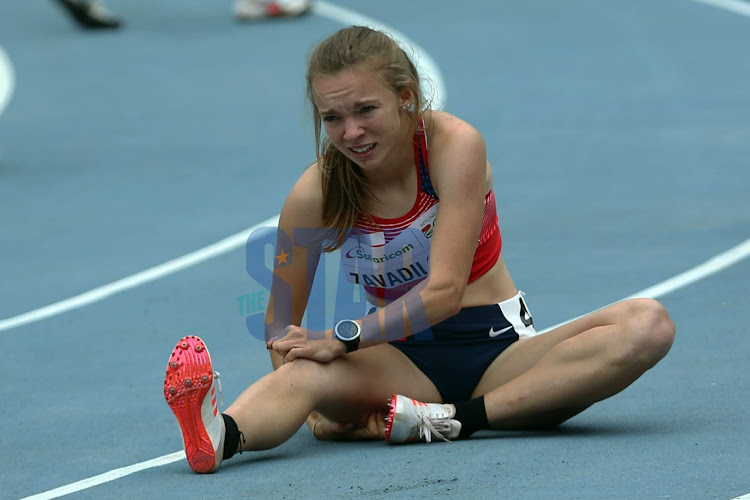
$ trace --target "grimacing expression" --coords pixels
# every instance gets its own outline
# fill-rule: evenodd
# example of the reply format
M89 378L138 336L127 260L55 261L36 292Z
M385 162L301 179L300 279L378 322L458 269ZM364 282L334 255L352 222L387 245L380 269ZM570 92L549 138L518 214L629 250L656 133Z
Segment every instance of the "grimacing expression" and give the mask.
M403 144L404 129L403 115L399 108L408 97L408 93L403 97L386 87L371 71L355 68L343 70L332 75L319 76L313 81L314 99L327 135L335 147L366 171L377 167L396 154L397 145Z

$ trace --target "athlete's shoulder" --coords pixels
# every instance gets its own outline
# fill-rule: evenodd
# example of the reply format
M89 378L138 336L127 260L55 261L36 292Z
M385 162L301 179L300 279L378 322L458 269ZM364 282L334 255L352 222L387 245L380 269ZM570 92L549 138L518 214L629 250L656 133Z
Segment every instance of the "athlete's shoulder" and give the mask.
M293 219L293 222L298 223L304 222L308 224L313 223L319 224L322 220L323 197L322 184L319 168L316 162L308 166L296 182L290 191L287 197L282 210L282 217L288 217Z
M486 170L486 148L483 137L477 129L466 121L454 115L440 111L434 111L425 119L429 152L430 172L435 184L441 181L454 182L455 178L463 176L467 169L481 173Z
M468 139L482 140L480 132L468 122L452 114L442 111L429 111L425 117L425 125L427 129L428 136L428 140L435 139L429 142L438 143L451 142L455 141L462 142Z
M320 169L317 162L315 162L307 167L296 182L292 190L296 194L308 198L318 198L322 200L322 182L320 173Z

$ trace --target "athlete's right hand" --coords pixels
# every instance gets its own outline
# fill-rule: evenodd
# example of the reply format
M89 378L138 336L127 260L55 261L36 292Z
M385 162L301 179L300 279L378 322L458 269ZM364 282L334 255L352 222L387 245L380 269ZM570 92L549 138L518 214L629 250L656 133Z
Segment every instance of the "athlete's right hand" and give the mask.
M308 330L295 325L290 325L284 329L285 335L277 340L272 339L267 342L267 349L277 351L286 362L301 358L327 363L339 356L346 353L346 347L340 340L331 340L332 332L317 332Z

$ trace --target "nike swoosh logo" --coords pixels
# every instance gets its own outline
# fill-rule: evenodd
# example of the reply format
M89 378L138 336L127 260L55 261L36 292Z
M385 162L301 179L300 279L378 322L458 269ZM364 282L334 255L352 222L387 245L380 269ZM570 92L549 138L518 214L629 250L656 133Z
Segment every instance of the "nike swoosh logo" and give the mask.
M495 331L494 327L489 330L489 335L490 337L494 337L499 335L507 331L511 330L514 326L510 326L499 330Z

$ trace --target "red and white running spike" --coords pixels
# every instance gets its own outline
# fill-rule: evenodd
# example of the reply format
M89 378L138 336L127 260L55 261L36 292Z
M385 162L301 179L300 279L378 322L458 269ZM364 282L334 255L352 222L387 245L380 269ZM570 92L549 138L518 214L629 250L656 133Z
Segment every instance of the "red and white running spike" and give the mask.
M425 403L399 395L393 395L388 405L389 410L386 419L386 441L392 444L406 443L423 440L430 443L433 436L445 441L457 438L460 432L461 426L460 422L452 418L455 413L455 409L452 405L431 403Z
M172 352L167 366L164 384L164 395L181 428L187 461L193 471L200 473L209 473L217 469L223 457L224 422L217 405L217 388L219 381L219 373L213 371L209 352L202 340L194 336L187 336L180 340Z

